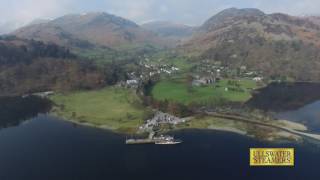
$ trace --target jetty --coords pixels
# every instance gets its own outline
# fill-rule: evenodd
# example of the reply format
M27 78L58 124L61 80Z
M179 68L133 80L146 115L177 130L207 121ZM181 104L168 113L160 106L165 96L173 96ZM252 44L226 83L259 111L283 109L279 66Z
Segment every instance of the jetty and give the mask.
M128 145L133 144L155 144L155 140L146 138L147 139L126 139L126 144L130 144Z
M157 137L155 137L154 134L150 135L149 134L149 138L141 139L126 139L126 144L132 145L137 144L151 144L166 145L179 144L183 142L180 140L174 139L174 137L170 136L166 136L162 135Z
M182 142L181 140L174 139L173 137L169 136L159 135L161 136L156 136L156 131L155 133L154 128L160 125L164 124L168 124L175 125L186 122L189 118L179 118L169 114L158 111L159 112L156 112L153 118L146 121L143 125L139 127L139 131L142 132L148 132L149 136L146 138L140 138L136 139L132 138L130 139L126 139L125 143L128 144L178 144Z
M154 138L155 132L151 131L149 134L148 138L143 138L137 139L133 138L129 139L126 139L126 144L155 144L155 142Z

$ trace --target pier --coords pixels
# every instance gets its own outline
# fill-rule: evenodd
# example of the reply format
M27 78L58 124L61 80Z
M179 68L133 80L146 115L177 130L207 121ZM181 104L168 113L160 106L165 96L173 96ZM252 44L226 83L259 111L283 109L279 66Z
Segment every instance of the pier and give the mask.
M128 139L126 140L126 144L130 144L128 145L133 144L155 144L156 141L152 139L147 138L145 139Z
M155 144L155 141L157 140L154 139L155 133L154 131L150 131L148 138L143 138L137 139L133 138L129 139L126 139L126 144Z
M126 140L126 144L130 145L141 144L149 144L166 145L170 145L179 144L183 142L181 140L177 140L170 136L164 136L162 135L158 137L153 137L152 139L148 138L144 139L128 139Z
M126 139L126 144L178 144L182 142L181 140L176 140L172 137L168 136L156 136L156 132L154 131L154 127L156 127L162 124L168 124L177 125L177 124L186 122L189 118L180 118L173 116L169 114L158 111L152 119L146 121L146 123L139 127L140 132L147 132L149 133L148 138L144 138L136 139L132 138L130 139Z

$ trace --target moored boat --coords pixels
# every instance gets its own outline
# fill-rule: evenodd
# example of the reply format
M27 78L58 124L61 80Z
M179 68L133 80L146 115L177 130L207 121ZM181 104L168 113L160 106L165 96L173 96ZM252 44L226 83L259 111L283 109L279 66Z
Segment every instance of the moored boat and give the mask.
M144 139L128 139L126 140L126 144L149 144L166 145L170 145L179 144L183 142L181 140L173 139L175 138L170 136L166 136L160 135L162 136L150 138Z

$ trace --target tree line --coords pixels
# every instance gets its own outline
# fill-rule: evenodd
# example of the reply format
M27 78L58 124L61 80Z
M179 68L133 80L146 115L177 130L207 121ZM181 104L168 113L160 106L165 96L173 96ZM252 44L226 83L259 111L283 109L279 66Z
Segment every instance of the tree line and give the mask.
M65 91L85 89L93 89L100 88L107 85L112 85L121 80L126 79L126 73L124 65L127 62L111 62L107 63L102 66L99 66L94 62L90 60L80 58L73 54L67 49L54 44L45 44L45 43L32 40L25 40L13 37L0 37L0 96L19 95L36 92L52 90L55 91Z

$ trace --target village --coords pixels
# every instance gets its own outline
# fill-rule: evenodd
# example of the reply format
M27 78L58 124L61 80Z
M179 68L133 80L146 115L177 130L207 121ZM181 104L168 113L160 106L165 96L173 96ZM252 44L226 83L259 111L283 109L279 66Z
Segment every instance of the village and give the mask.
M247 79L252 80L256 82L262 82L264 79L262 73L262 72L251 70L246 66L244 65L234 68L232 68L228 66L222 65L222 62L205 59L206 60L201 60L201 63L196 65L192 70L193 74L193 76L197 81L194 83L197 85L210 84L215 82L218 81L223 78L234 79Z
M191 80L190 84L195 87L205 86L209 85L213 85L224 79L229 79L229 81L234 81L237 86L237 81L239 82L244 79L253 81L257 83L263 84L264 78L262 72L250 70L248 67L243 65L237 68L231 68L227 66L222 65L222 63L218 61L212 61L207 59L205 60L201 60L202 63L194 65L191 70L188 74L192 78L187 80L189 81ZM145 58L143 62L142 60L139 65L140 67L140 72L131 72L127 73L128 80L118 83L119 86L134 89L138 89L142 82L143 82L154 77L167 78L171 78L184 73L180 68L173 65L174 64L165 63L159 60L158 61L163 63L156 63L152 62L149 58ZM225 87L225 91L229 91L229 87Z
M171 115L167 113L163 113L163 112L158 111L154 114L153 118L145 121L145 124L144 124L139 127L139 131L144 132L152 132L156 129L155 128L161 125L169 124L170 125L177 125L181 123L185 123L188 119L189 118L181 118Z
M139 67L140 71L138 72L131 72L127 73L128 79L124 82L119 82L118 84L119 86L133 89L137 89L142 82L157 76L161 77L162 76L166 76L168 77L176 75L180 70L179 68L173 65L165 64L157 64L147 63L150 61L147 59L148 61L143 62L143 61L139 63L140 69Z

